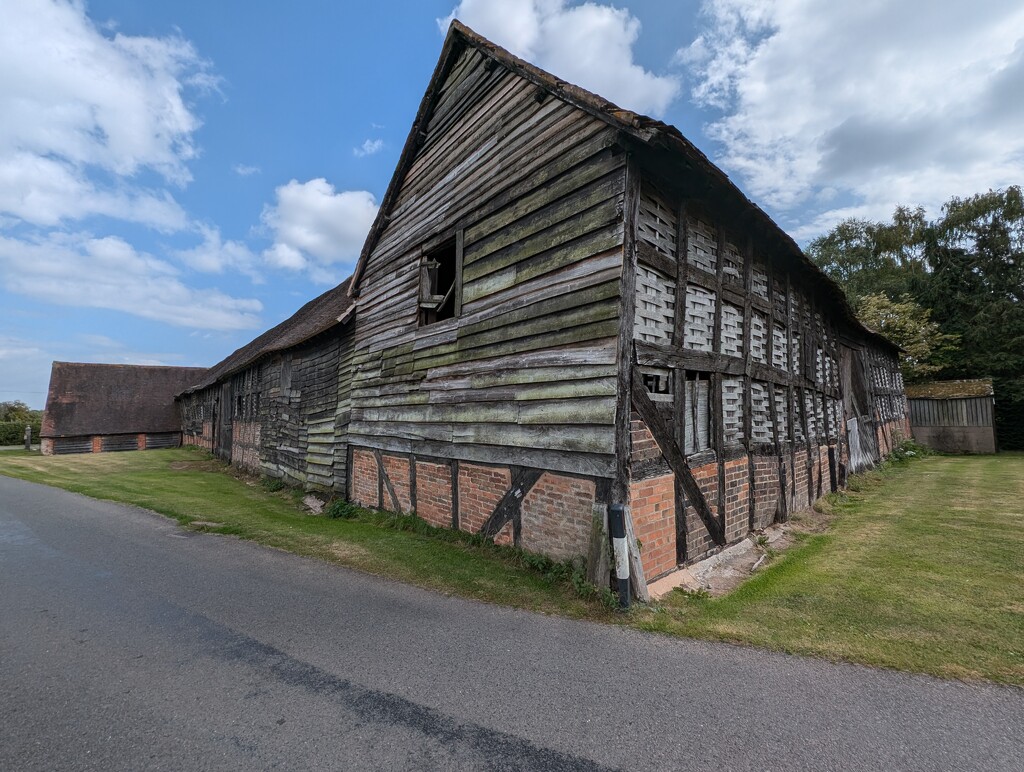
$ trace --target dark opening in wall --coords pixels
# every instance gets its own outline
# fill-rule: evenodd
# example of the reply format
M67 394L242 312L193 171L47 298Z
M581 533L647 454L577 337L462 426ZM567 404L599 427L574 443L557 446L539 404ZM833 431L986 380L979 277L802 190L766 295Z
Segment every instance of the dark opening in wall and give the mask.
M671 402L673 397L672 380L672 375L670 371L653 368L641 368L641 376L646 389L653 401L658 401Z
M431 324L457 316L459 258L456 239L452 238L423 256L420 269L420 304L419 321L421 326Z

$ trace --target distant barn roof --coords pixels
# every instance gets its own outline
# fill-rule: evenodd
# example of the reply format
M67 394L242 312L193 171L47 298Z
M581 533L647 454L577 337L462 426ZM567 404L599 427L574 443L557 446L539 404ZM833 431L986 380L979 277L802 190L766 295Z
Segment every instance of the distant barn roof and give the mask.
M204 373L203 368L53 362L48 394L40 436L49 437L173 432L180 431L181 426L174 395Z
M566 81L516 56L477 33L457 20L452 20L437 66L410 131L395 171L363 248L352 278L352 294L358 295L360 281L368 259L390 218L405 175L415 159L421 137L429 121L442 84L464 48L471 47L547 92L614 127L624 134L656 151L665 151L667 159L689 170L695 170L705 175L718 191L743 213L760 226L768 237L823 294L850 326L868 337L894 350L900 348L884 336L864 326L857 318L842 289L804 254L796 242L753 202L713 163L674 126L620 107L600 96Z
M351 277L337 286L308 302L287 319L238 349L223 360L206 371L201 378L182 387L178 393L186 393L205 388L234 373L247 367L265 355L291 348L312 338L346 320L353 303L348 291Z
M905 387L906 395L909 399L947 399L991 396L994 394L993 383L991 379L971 379L967 380L960 380L940 381L909 385Z

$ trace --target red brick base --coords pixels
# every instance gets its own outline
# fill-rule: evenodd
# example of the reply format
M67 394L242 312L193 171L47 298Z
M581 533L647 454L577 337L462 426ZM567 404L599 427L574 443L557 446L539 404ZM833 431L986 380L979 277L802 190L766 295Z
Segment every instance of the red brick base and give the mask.
M380 468L373 451L356 447L352 452L350 499L361 506L414 513L436 527L452 527L456 522L459 529L471 533L479 533L511 487L513 474L508 466L418 458L382 452ZM521 500L519 547L560 560L584 556L588 548L594 513L596 485L594 480L545 471ZM514 523L508 522L495 537L496 543L513 544L515 536ZM399 501L392 500L387 483L391 484ZM457 486L453 484L452 469L457 465ZM453 490L456 486L458 494L453 507ZM380 477L381 467L386 478Z

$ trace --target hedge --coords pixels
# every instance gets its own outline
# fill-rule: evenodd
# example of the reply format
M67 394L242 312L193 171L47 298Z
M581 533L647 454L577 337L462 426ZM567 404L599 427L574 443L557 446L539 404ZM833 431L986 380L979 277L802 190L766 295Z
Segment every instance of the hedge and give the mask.
M22 445L24 440L24 430L26 423L19 421L13 422L0 422L0 446L17 445ZM38 443L41 424L38 422L32 422L32 443Z

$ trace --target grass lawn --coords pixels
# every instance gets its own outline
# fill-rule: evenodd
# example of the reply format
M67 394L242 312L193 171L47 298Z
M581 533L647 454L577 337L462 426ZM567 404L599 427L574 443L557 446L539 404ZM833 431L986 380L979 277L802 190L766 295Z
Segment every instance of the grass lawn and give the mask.
M792 652L957 678L979 678L1024 685L1024 453L979 457L927 457L851 480L857 490L822 503L835 518L827 533L801 535L800 542L732 594L716 599L673 593L654 611L635 621L643 628L678 635L725 640Z
M0 473L155 510L193 528L229 534L440 591L528 609L625 624L667 634L730 641L798 653L957 678L979 678L1024 685L1024 453L981 457L931 457L889 467L852 480L854 492L824 502L831 524L825 532L800 534L798 544L771 562L752 579L725 597L714 599L675 592L658 604L626 615L610 614L598 599L581 597L569 570L509 549L425 527L421 521L364 512L354 519L330 519L304 512L294 491L269 492L253 480L231 475L224 464L193 448L176 450L52 457L14 451L0 452Z

